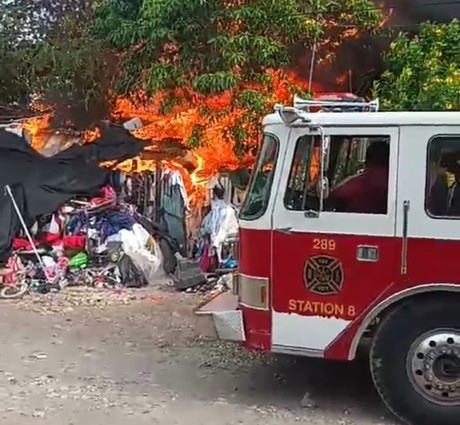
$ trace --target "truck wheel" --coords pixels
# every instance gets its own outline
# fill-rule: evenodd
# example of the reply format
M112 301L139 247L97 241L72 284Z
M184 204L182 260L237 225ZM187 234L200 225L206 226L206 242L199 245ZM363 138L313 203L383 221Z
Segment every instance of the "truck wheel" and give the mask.
M374 383L383 401L394 414L407 424L414 425L460 425L460 300L443 297L434 297L429 301L422 299L407 302L387 315L381 323L374 337L370 355L371 371Z

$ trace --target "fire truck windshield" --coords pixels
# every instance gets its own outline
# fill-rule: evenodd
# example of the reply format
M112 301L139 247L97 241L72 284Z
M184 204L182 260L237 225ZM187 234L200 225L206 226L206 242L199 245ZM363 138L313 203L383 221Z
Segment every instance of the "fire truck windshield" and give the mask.
M248 191L244 202L240 212L240 218L247 220L253 220L258 218L263 215L267 207L270 196L273 178L275 169L279 146L278 140L273 135L265 134L262 146L254 169L251 178Z

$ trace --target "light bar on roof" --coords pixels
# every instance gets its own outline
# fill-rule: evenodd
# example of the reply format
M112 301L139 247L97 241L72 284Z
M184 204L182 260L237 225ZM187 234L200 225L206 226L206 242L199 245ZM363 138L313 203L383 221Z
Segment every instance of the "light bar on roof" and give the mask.
M360 98L356 98L356 100L342 100L337 98L336 100L321 100L317 99L309 100L303 99L296 95L294 97L294 108L307 112L315 112L311 109L316 108L323 112L377 112L379 109L379 100L377 99L368 102Z

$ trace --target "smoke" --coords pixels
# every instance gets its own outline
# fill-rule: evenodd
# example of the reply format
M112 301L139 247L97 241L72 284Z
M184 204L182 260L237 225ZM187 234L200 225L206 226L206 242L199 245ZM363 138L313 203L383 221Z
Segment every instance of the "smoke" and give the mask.
M359 95L370 96L373 81L380 76L385 67L383 52L387 50L392 37L401 31L408 32L413 34L417 32L419 24L426 21L444 23L449 22L456 18L460 18L460 0L382 0L374 0L377 8L383 8L388 14L392 8L391 17L385 25L390 31L389 35L376 38L362 33L359 38L347 40L336 52L336 59L332 65L324 67L316 63L314 67L313 79L316 84L313 89L324 91L349 91ZM302 78L308 80L308 73L311 60L311 53L303 54L295 51L295 69Z
M383 4L386 9L393 8L395 13L389 25L408 27L407 30L416 31L417 24L426 21L438 22L443 23L452 21L455 18L460 18L460 0L384 0ZM381 1L375 2L382 6Z

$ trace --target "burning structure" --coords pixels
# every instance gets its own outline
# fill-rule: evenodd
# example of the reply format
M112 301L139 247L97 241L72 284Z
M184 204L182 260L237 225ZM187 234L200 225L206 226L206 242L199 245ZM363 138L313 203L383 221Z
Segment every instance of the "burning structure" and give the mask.
M137 116L145 125L133 131L133 135L149 142L152 146L139 158L122 163L107 165L122 171L134 171L153 170L158 161L163 161L181 172L192 205L202 204L208 193L206 189L209 181L221 171L248 168L253 164L260 138L258 119L277 102L290 103L295 92L315 92L340 91L364 93L369 89L372 79L378 71L373 63L375 55L364 54L360 47L369 44L371 38L367 30L360 34L356 28L344 28L340 22L354 22L349 17L349 12L343 12L343 16L327 23L332 37L317 42L311 51L293 51L292 55L295 59L290 70L273 70L263 71L270 83L255 82L217 94L205 96L187 85L171 91L158 92L151 97L141 92L129 98L116 98L111 100L112 108L109 118L116 122L124 122ZM54 153L60 145L76 144L78 137L85 143L95 138L90 130L79 134L66 128L59 130L59 134L50 131L52 122L51 115L45 115L42 120L33 119L25 125L31 137L33 146L42 152ZM244 105L248 99L240 99L242 92L252 101L262 94L257 116ZM390 8L380 25L385 26L391 14Z

